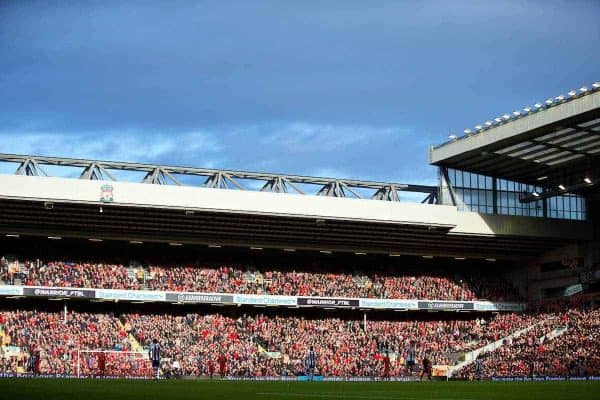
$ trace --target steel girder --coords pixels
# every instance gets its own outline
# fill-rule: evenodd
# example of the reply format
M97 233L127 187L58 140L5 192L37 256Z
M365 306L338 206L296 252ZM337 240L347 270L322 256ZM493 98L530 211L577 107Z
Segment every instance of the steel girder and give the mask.
M182 180L177 177L201 176L206 178L203 184L204 187L224 189L253 190L241 184L239 180L246 180L263 182L256 190L279 193L285 193L308 194L302 187L308 185L318 187L313 193L317 196L367 198L385 201L401 201L398 192L403 191L427 194L423 202L438 203L438 186L391 183L294 175L265 173L186 167L81 159L39 156L6 154L0 153L0 162L19 163L16 174L32 176L49 176L40 166L45 165L71 167L78 167L84 169L78 178L82 179L118 181L109 170L144 172L142 183L168 185L168 184L183 185ZM367 197L361 194L361 190L372 190L373 194Z

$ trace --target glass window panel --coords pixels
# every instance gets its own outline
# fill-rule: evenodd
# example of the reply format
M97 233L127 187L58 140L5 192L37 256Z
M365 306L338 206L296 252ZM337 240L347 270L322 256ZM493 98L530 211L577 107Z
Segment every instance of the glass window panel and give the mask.
M455 179L456 181L455 186L460 187L464 186L463 185L463 175L462 171L458 171L456 174Z
M514 193L510 193L508 196L508 205L511 207L516 207L517 203L516 196Z
M463 200L465 204L470 204L471 202L471 192L469 189L465 189L463 192Z
M497 210L498 214L519 215L538 217L544 217L544 202L547 208L547 218L556 218L585 220L586 216L585 205L585 199L574 195L556 196L540 201L528 203L522 203L518 200L524 192L530 193L536 191L540 193L543 189L537 186L498 178L496 182L497 194ZM484 213L493 213L493 187L494 179L490 176L483 175L452 169L448 169L450 182L454 185L459 208Z

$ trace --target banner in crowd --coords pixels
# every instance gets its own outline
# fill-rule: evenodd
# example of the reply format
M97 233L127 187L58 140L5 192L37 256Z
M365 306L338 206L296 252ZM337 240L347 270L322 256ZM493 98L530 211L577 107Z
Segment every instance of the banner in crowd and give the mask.
M432 376L437 377L447 377L450 366L446 365L434 365L432 368Z
M29 378L33 379L46 378L79 379L90 379L113 380L121 379L140 380L149 380L153 378L147 376L121 375L109 375L105 376L83 375L79 376L71 374L39 374L35 375L31 373L0 372L0 378ZM506 382L517 381L600 381L600 376L581 376L577 377L571 376L544 376L528 377L518 376L516 377L492 377L491 381L502 381ZM306 376L280 376L276 377L272 376L246 377L236 376L226 376L224 379L228 381L304 381L308 380ZM383 377L340 377L336 376L330 377L314 376L314 381L320 380L334 382L365 382L384 381ZM418 381L420 378L413 376L391 376L388 381L397 382L405 382ZM199 379L209 379L203 377Z
M42 297L48 297L71 298L87 298L91 299L95 298L95 290L85 289L63 288L32 287L23 287L23 296Z
M166 301L165 292L159 291L137 290L128 290L106 289L96 289L96 299L113 300L136 301L158 301L162 302Z
M417 300L408 300L386 299L359 299L360 307L366 308L383 309L414 309L418 309Z
M418 377L408 376L393 376L389 378L384 379L383 377L374 376L374 377L365 376L343 377L333 376L328 377L324 377L322 381L337 382L378 382L382 381L403 382L407 382L416 381L420 379Z
M266 295L236 294L235 293L233 302L237 304L252 305L284 306L297 306L297 298L294 296Z
M297 377L296 376L296 380L302 382L306 382L310 380L313 381L317 382L321 382L324 381L324 377L320 375L315 375L310 378L308 376L302 375Z
M585 380L594 381L600 381L600 376L580 376L576 377L570 376L536 376L532 377L524 376L509 376L505 377L499 376L495 376L490 379L493 381L502 381L506 382L519 381L587 381Z
M261 376L253 377L233 376L226 376L224 379L228 381L297 381L299 377L293 376ZM204 379L209 379L207 378L201 378Z
M474 310L475 308L473 302L449 301L418 301L418 309L431 310Z
M0 296L21 296L84 299L94 299L118 301L171 302L198 304L228 304L266 306L308 307L325 308L352 308L371 309L404 310L481 311L485 312L496 311L510 311L519 312L525 310L527 304L521 303L510 303L483 301L456 301L424 300L357 298L342 298L270 295L213 293L136 290L85 288L43 287L0 285Z
M124 379L131 380L145 380L154 379L146 376L124 375L107 375L103 376L93 375L82 375L78 376L73 374L52 374L50 373L34 374L30 372L19 373L9 372L0 372L0 378L18 378L41 379L53 378L66 379L91 379L114 380L120 380Z
M0 295L7 296L22 296L23 294L23 287L19 286L4 285L0 286Z
M524 311L526 307L526 303L507 303L484 301L474 301L475 310L480 311L512 311L517 312Z
M21 353L21 348L17 346L9 345L5 345L2 349L4 357L8 357L8 358L12 357L16 357L20 355Z
M359 299L350 299L311 297L297 297L297 306L306 306L329 307L359 307L360 304Z
M572 296L576 294L581 293L583 290L583 286L580 282L579 284L577 284L566 287L563 293L564 298L565 297Z
M216 294L190 293L188 292L166 292L165 297L165 301L172 301L184 303L208 303L229 304L233 303L234 295Z

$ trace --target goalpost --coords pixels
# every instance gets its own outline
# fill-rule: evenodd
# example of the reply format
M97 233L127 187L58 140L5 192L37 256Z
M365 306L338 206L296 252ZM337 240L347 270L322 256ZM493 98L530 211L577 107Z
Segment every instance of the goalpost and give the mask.
M101 376L139 378L148 378L152 377L152 370L151 363L146 352L140 351L93 350L82 350L78 349L76 352L75 365L75 373L77 378L94 376L101 377Z

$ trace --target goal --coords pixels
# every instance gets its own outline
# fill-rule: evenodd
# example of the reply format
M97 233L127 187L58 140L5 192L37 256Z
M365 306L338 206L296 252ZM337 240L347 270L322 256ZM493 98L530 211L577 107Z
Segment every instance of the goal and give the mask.
M152 378L152 368L146 352L103 350L77 350L75 360L75 373L78 378L83 377L109 377L132 378Z

